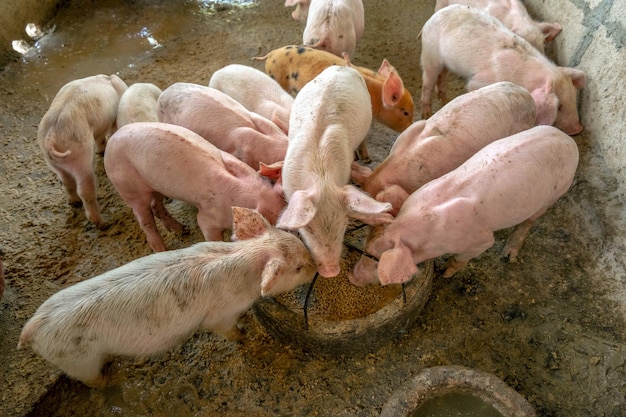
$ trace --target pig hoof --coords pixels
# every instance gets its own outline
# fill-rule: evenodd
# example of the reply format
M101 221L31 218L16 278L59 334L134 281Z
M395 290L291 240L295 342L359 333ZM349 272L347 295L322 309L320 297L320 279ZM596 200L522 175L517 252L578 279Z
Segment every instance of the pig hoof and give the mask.
M68 203L71 207L75 208L79 208L82 207L83 203L81 200L69 200Z

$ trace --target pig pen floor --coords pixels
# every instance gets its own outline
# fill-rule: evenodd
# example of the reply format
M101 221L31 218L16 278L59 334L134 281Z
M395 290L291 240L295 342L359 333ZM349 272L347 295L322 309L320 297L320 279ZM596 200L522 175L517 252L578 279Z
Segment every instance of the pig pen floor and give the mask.
M533 226L517 263L506 264L498 256L508 231L497 232L495 245L450 280L435 275L432 294L417 322L404 334L380 348L365 354L326 357L281 343L265 331L250 312L240 319L247 338L240 344L231 343L209 333L199 333L171 351L142 360L116 359L105 368L113 380L107 390L92 390L66 378L30 350L15 350L21 327L46 298L68 285L104 272L150 252L138 223L105 177L101 157L96 157L100 205L110 228L100 232L87 222L82 210L70 208L55 176L46 167L36 142L36 127L59 88L70 80L99 73L118 73L127 83L152 82L163 88L177 81L207 83L212 72L232 62L262 67L249 58L300 40L303 27L292 19L282 0L263 0L236 6L215 2L150 0L106 2L76 1L54 19L56 36L25 59L9 64L0 75L0 247L4 252L7 287L0 304L0 416L265 416L376 416L395 389L427 366L459 364L495 374L528 399L540 416L626 416L626 352L623 304L614 295L609 272L597 266L599 257L611 256L611 238L617 234L609 219L611 179L605 174L592 137L582 134L576 137L581 151L581 165L573 189ZM365 0L366 29L352 62L376 69L385 56L398 70L416 101L421 87L417 34L434 9L434 0ZM169 248L183 248L202 239L191 208L174 200L169 206L173 214L190 227L188 235L165 234ZM367 139L374 165L384 158L397 134L375 123ZM462 93L462 83L452 76L454 94Z

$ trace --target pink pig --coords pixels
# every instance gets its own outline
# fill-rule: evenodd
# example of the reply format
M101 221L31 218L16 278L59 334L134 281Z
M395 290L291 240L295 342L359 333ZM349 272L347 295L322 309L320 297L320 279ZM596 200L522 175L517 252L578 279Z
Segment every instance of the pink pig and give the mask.
M283 160L285 155L288 143L288 137L276 124L265 118L246 109L243 105L224 93L214 88L191 83L178 82L165 89L158 100L158 111L159 121L179 125L187 128L198 134L218 148L230 153L255 169L259 169L259 162L270 164Z
M158 122L157 106L158 100L162 90L154 84L150 83L134 83L125 91L120 100L117 113L117 124L118 128L130 123L137 122Z
M416 264L446 254L454 254L444 266L444 277L450 277L469 261L495 244L493 232L515 226L502 251L502 256L515 260L527 234L533 223L568 190L573 181L579 158L577 145L571 137L552 126L537 126L531 129L493 142L479 151L458 168L420 188L407 199L393 222L383 227L376 227L366 241L366 252L378 258L378 262L366 256L361 257L349 279L357 285L379 281L383 284L408 282L417 271Z
M537 22L532 19L521 0L436 0L435 12L452 4L455 4L477 8L485 11L499 20L514 33L525 39L536 48L543 53L545 41L551 41L559 34L562 29L558 23Z
M88 219L97 227L101 229L105 227L105 222L100 213L97 198L97 187L94 166L94 156L96 152L100 154L104 153L107 135L116 129L116 118L119 101L127 86L118 76L101 74L71 81L60 89L38 126L37 139L47 165L61 180L71 205L83 205Z
M364 30L364 8L361 0L286 0L285 6L298 5L292 16L294 19L303 21L306 17L306 25L303 35L303 44L322 49L341 57L345 51L351 57L354 53L356 44L363 34Z
M182 343L200 329L217 333L231 340L239 340L243 336L237 325L238 318L260 297L285 292L311 281L315 271L309 252L297 236L271 227L264 218L252 210L233 206L232 213L235 233L241 240L234 242L201 242L187 248L148 255L59 291L45 301L23 327L19 340L18 349L28 346L68 375L90 386L102 388L108 381L101 371L103 364L112 356L143 357L170 349Z
M288 133L289 116L294 100L292 96L284 90L278 82L262 71L249 66L237 64L230 64L214 72L209 81L209 87L219 90L237 101L250 111L257 113L267 119L272 121L286 133Z
M525 88L506 81L489 85L457 97L442 108L429 119L415 122L396 139L387 158L372 171L353 161L353 179L362 185L363 189L377 200L389 202L394 206L394 216L409 195L428 182L456 168L484 146L494 141L528 129L534 126L536 115L535 105L532 97Z
M158 217L169 230L182 231L182 225L172 218L163 205L163 195L193 204L198 208L197 220L206 240L222 240L223 231L232 223L231 206L255 208L273 224L286 203L281 192L247 165L230 154L220 150L193 132L180 126L156 122L142 122L127 125L121 128L110 138L104 162L107 175L123 199L132 209L146 235L150 247L156 252L167 250L156 226L154 215Z
M290 120L289 144L282 172L283 189L289 204L278 220L277 227L292 230L297 230L311 252L319 274L325 277L333 277L339 274L343 240L349 217L356 218L370 224L378 224L391 221L392 216L385 212L391 209L391 204L378 202L349 184L350 166L355 151L368 132L372 118L369 96L363 79L355 69L348 67L330 66L303 87L295 99Z
M446 71L449 70L458 75L468 79L467 88L470 91L498 81L511 81L524 87L533 95L537 108L537 124L553 125L571 135L579 134L583 129L577 111L577 89L582 89L586 82L585 74L577 69L557 66L526 41L512 32L498 20L492 16L478 9L457 5L451 5L436 12L425 24L422 30L422 53L421 58L423 77L421 101L423 119L428 117L432 114L430 97L436 82L440 98L443 102L447 101L445 86Z

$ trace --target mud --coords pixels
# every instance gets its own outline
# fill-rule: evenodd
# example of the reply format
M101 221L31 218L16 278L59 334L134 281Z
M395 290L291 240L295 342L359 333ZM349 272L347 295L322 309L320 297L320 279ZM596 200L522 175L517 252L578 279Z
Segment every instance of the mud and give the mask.
M166 416L218 415L377 416L394 391L425 368L440 365L461 365L492 373L529 400L539 416L626 416L626 337L622 300L616 299L611 271L600 267L599 260L611 255L612 239L622 231L616 230L607 211L613 209L611 178L607 175L593 138L584 133L575 138L582 154L574 187L545 214L531 230L517 263L505 263L498 257L509 230L496 233L496 244L449 280L435 274L432 293L418 320L408 331L366 353L325 356L275 340L248 312L240 321L246 337L242 343L230 343L210 333L199 333L174 350L142 360L115 358L105 369L112 382L106 390L92 390L63 376L30 350L15 350L21 327L46 298L63 288L150 253L143 234L131 212L106 178L100 157L95 158L99 182L98 198L109 228L100 232L87 222L82 209L68 207L59 181L46 167L36 142L36 127L58 89L69 80L99 73L116 73L128 83L151 82L163 88L178 81L206 84L214 71L232 62L262 67L250 59L281 46L300 42L303 27L293 20L281 0L264 0L239 7L208 2L151 0L75 1L54 18L55 33L25 58L6 66L0 75L0 237L7 283L0 305L0 416ZM366 30L352 61L376 70L385 56L396 67L416 101L421 87L417 34L434 9L434 1L392 0L365 0ZM202 240L192 208L175 200L168 205L173 215L188 226L188 234L178 235L161 230L169 248L181 248ZM367 138L374 166L384 158L397 134L376 122ZM462 82L450 75L452 97L462 92Z

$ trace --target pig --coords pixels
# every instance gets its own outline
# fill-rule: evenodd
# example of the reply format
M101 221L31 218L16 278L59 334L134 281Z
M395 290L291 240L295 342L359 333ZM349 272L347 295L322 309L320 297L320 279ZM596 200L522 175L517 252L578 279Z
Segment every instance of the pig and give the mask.
M148 255L92 278L75 284L56 293L45 301L23 327L17 349L30 345L33 350L71 377L93 387L104 387L108 383L100 370L110 356L143 357L170 349L191 337L198 329L214 332L231 340L240 340L243 336L237 325L238 318L259 298L284 292L311 281L315 271L310 254L300 239L290 233L273 228L257 211L233 206L232 213L236 234L240 240L233 242L201 242L182 249Z
M130 123L137 122L158 122L157 105L158 99L162 91L159 87L151 83L133 83L123 94L119 102L117 114L117 126L118 128Z
M489 85L459 96L452 100L427 120L418 121L398 136L385 160L372 171L353 162L353 179L362 185L363 190L378 200L391 203L393 207L392 215L396 215L402 204L410 194L428 182L456 168L480 149L491 142L531 128L535 125L536 112L534 100L527 90L516 84L505 81Z
M425 24L422 30L422 52L421 59L423 79L421 101L423 118L428 118L432 114L430 98L436 82L441 101L446 102L445 80L447 70L467 79L467 89L471 91L486 85L501 81L511 81L524 87L533 95L537 109L536 124L553 125L570 135L576 135L583 130L577 111L577 91L585 86L586 80L585 73L577 69L557 66L526 41L512 32L498 20L485 12L475 8L457 5L450 5L436 12Z
M230 207L234 205L256 209L273 224L286 203L281 189L273 186L253 169L227 152L222 151L193 132L183 127L159 122L138 122L124 126L111 136L104 160L106 173L123 200L131 207L145 234L150 247L156 252L166 250L163 240L156 227L155 214L170 231L182 231L182 226L167 212L162 198L166 196L192 204L198 209L197 222L206 240L222 240L224 232L232 222Z
M297 20L306 20L306 26L303 33L303 44L324 50L340 57L345 53L352 57L356 48L356 44L364 33L364 8L361 0L316 0L312 2L308 0L286 0L285 6L298 5L292 16Z
M401 132L410 126L413 121L414 103L411 94L404 86L402 79L395 68L391 65L387 59L383 59L380 68L375 72L364 67L350 65L358 70L365 81L370 96L372 115L376 120L397 132ZM318 50L304 46L290 45L276 49L261 57L254 58L265 61L265 72L273 78L287 91L292 95L296 95L302 87L317 76L326 68L332 65L344 66L349 64L345 60L325 51ZM360 151L362 159L367 160L369 156L364 141Z
M351 282L358 285L379 281L384 284L408 282L418 270L416 264L446 254L452 254L443 267L445 277L450 277L466 265L468 261L490 248L495 242L493 232L515 226L502 251L502 256L514 262L532 224L567 191L573 182L579 158L577 145L572 138L553 126L541 125L493 142L483 148L456 169L428 183L410 195L392 223L375 228L366 240L366 252L379 261L363 255L349 275Z
M127 86L116 74L110 75L99 74L71 81L60 89L38 125L37 139L47 165L58 177L62 183L70 205L75 206L83 205L88 220L100 229L104 229L106 224L100 212L97 200L97 186L94 165L94 156L96 152L100 154L104 153L107 136L116 129L116 118L119 101Z
M391 209L390 203L380 203L349 184L351 162L353 154L368 132L372 118L368 95L364 80L356 70L350 67L330 66L302 89L295 99L290 118L289 144L282 169L282 186L288 203L286 209L280 214L276 227L290 230L297 230L311 252L319 274L325 277L333 277L339 275L342 244L349 217L371 224L378 224L391 221L392 216L386 212Z
M220 149L230 153L258 171L260 162L271 164L283 160L287 149L288 137L276 124L265 118L248 110L241 104L226 94L214 88L191 83L177 82L165 89L158 100L158 121L182 126L195 132Z
M275 123L283 132L288 133L289 116L293 103L293 97L283 89L277 82L262 71L249 66L237 64L230 64L214 72L209 81L209 87L219 90L239 102L248 110L258 114Z
M436 0L435 12L452 4L457 4L477 8L486 12L498 19L514 33L526 40L541 52L544 53L545 41L551 41L561 32L562 28L558 23L537 22L531 18L522 1L518 0Z

